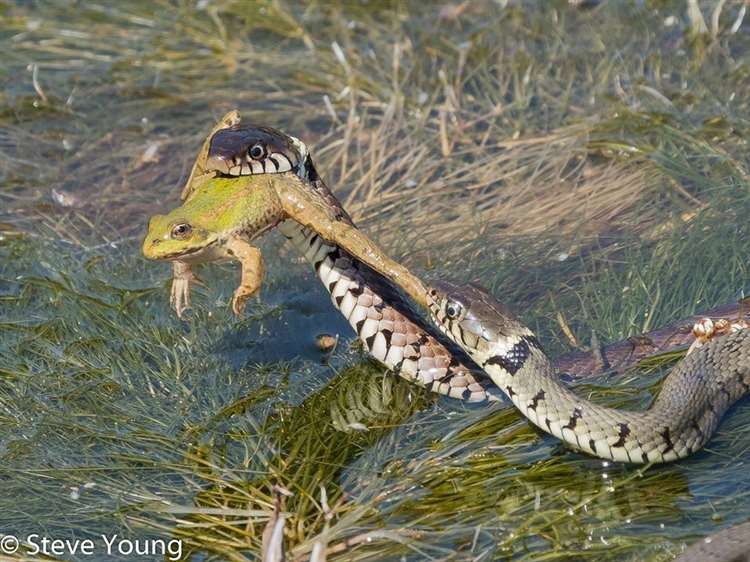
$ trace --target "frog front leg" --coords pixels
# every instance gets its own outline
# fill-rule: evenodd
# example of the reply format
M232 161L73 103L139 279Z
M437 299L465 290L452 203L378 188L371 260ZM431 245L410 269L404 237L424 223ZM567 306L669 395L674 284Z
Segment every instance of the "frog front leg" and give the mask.
M231 237L225 245L227 256L240 262L241 266L241 279L240 284L234 293L232 301L232 310L237 317L242 313L247 299L256 294L260 289L265 272L265 268L261 252L258 248L254 247L246 241L238 237Z
M191 284L205 285L193 272L190 264L186 262L177 260L173 262L173 277L170 295L170 305L175 311L179 319L182 319L185 311L191 307L190 298L190 288Z

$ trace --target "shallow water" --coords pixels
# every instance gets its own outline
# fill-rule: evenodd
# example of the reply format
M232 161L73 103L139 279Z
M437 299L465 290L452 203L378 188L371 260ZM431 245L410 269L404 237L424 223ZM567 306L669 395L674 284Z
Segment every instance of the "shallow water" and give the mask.
M69 5L57 2L0 7L3 50L0 146L0 533L95 541L95 555L64 553L62 560L132 559L132 553L107 556L101 534L132 539L180 539L182 558L243 560L257 558L276 483L291 490L285 539L292 559L305 559L327 524L319 494L325 489L332 512L326 537L331 559L669 560L693 539L749 518L750 411L745 400L732 410L707 448L679 464L644 468L617 466L571 452L535 430L509 405L468 405L434 395L390 375L366 358L313 275L274 234L261 243L270 270L261 295L238 321L227 307L238 273L231 265L206 267L189 321L179 323L168 308L168 265L144 262L138 248L149 215L177 205L179 191L203 136L225 111L238 106L247 120L276 126L309 142L321 172L359 222L389 253L429 279L478 280L520 313L555 355L571 349L558 318L582 341L618 341L748 293L747 28L738 4L700 3L708 32L682 2L653 1L629 5L497 2L433 5L367 3L284 5L272 2L200 2L179 7L141 2ZM589 379L578 390L607 403L634 408L646 406L665 370ZM320 333L340 334L339 345L329 357L314 347Z

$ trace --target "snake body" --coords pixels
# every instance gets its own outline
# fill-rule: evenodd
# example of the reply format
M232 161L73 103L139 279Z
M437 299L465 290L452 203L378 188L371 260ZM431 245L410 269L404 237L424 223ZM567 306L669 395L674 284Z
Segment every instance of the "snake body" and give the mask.
M402 376L448 396L472 400L497 400L499 388L532 423L577 449L605 459L635 463L666 462L690 455L709 440L725 411L750 390L750 329L714 340L682 361L665 380L659 397L647 412L624 411L597 405L578 396L560 383L537 338L487 292L475 286L435 285L429 296L432 320L450 341L440 340L434 330L412 312L386 280L313 231L291 220L279 225L282 232L312 265L331 296L333 305L344 315L372 356ZM212 138L208 154L209 169L232 176L287 171L298 174L327 205L336 210L337 220L354 223L318 175L304 143L272 128L237 126L218 131ZM482 369L469 367L472 361Z
M711 341L685 358L668 375L657 398L649 410L642 412L623 411L595 404L578 396L559 382L552 366L533 333L519 322L487 292L475 286L460 286L439 282L430 291L431 313L436 323L484 369L524 415L538 427L564 441L576 449L604 458L632 463L667 462L690 455L709 440L727 409L750 391L750 330L741 330Z
M373 357L401 376L441 394L470 401L497 400L499 395L495 387L486 377L471 370L455 358L455 349L452 353L432 335L427 327L407 316L396 294L391 290L370 271L339 248L326 242L314 232L290 220L280 224L280 230L297 250L314 266L317 276L330 294L332 303L347 320Z
M439 342L437 330L418 318L393 288L379 275L335 245L326 241L315 232L290 219L279 224L279 229L301 255L312 264L318 277L331 296L332 303L347 320L373 357L404 378L444 395L473 402L500 399L501 394L486 374L479 369L467 367L461 359L471 363L462 351L449 341ZM306 180L314 191L331 207L335 209L338 220L353 224L349 216L319 176L304 144L297 139L269 127L238 126L220 130L213 136L209 148L207 169L226 175L245 175L291 171Z
M290 220L280 225L281 231L312 265L331 296L333 305L344 315L372 356L402 376L448 396L472 400L496 399L499 388L531 422L577 449L602 458L635 463L666 462L690 455L709 440L725 411L750 390L750 331L745 329L712 342L680 363L666 379L659 397L647 412L629 412L597 405L578 396L559 382L550 362L533 333L514 318L491 295L477 287L436 286L430 294L432 320L464 354L442 341L409 309L383 278L314 232ZM275 129L237 126L218 131L211 141L207 160L219 174L239 175L290 171L302 177L325 203L336 210L337 219L352 224L351 219L320 178L303 143ZM466 366L474 361L482 370ZM487 374L496 385L488 384Z

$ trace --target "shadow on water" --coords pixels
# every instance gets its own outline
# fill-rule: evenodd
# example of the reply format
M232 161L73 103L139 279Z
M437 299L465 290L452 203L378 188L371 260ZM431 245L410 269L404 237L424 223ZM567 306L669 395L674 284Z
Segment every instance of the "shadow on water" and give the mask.
M263 296L263 310L258 315L245 319L231 329L219 343L217 350L235 368L251 363L298 360L321 361L323 356L316 337L322 334L343 335L342 344L347 344L352 338L351 329L345 319L331 306L330 297L323 289L304 291L290 285L281 287L274 294ZM314 286L316 279L302 279L294 278L295 282Z

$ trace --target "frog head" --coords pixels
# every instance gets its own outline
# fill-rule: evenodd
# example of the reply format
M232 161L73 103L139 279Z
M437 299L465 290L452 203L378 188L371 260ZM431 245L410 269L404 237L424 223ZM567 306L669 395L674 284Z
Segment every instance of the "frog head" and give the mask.
M272 181L291 181L283 173L271 176L261 175L236 178L210 178L203 182L182 205L164 215L155 215L149 221L148 232L143 242L142 251L145 258L155 260L177 260L196 263L225 257L225 252L219 247L230 237L240 235L249 240L277 224L284 217Z
M144 240L142 248L144 257L153 260L166 260L201 261L206 258L212 247L219 242L220 233L195 219L199 217L190 218L185 214L185 210L181 207L166 215L156 215L151 218L148 225L148 232Z

